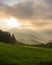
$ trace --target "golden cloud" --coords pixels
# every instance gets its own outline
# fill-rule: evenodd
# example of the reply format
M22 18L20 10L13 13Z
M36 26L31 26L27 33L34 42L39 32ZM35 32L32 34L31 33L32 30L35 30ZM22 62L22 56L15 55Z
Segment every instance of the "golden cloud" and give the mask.
M7 5L1 2L0 3L0 18L3 17L8 17L12 16L20 20L21 21L25 22L26 24L27 21L31 23L32 25L30 26L35 28L35 25L38 29L39 28L49 25L47 24L51 25L52 23L52 22L48 21L49 20L51 20L52 21L52 8L51 10L52 5L50 8L50 3L42 0L42 2L37 1L39 0L36 1L32 0L34 1L30 0L26 0L26 1L21 2L17 4L15 4L12 6ZM0 0L0 1L1 1L2 0ZM50 1L52 2L51 0ZM41 20L41 21L40 22L40 20Z

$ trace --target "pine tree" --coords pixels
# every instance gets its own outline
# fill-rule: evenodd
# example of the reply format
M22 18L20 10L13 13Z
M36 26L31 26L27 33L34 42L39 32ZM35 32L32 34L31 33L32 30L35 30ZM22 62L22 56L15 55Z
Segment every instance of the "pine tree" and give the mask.
M11 44L12 43L13 45L16 41L16 39L13 33L12 36L9 32L5 31L5 32L1 30L0 31L0 42L10 43Z
M14 44L16 41L16 39L13 33L11 39L12 44Z

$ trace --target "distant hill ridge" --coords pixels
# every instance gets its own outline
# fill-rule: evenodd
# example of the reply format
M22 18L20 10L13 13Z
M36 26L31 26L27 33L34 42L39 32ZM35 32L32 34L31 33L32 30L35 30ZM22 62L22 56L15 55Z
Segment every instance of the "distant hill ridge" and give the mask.
M15 28L13 29L11 29L9 30L12 35L13 32L17 40L25 44L32 45L38 44L42 42L39 41L38 34L33 32L34 31L29 30L25 29L27 30L19 30Z

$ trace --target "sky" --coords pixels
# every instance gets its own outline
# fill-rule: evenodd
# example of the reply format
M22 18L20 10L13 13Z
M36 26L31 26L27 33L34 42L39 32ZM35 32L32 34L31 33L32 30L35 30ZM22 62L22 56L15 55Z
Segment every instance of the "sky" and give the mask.
M39 31L40 32L41 31L47 33L48 35L52 35L52 34L49 33L52 33L52 0L0 0L0 29L10 28L15 27L21 29L29 29L35 31Z

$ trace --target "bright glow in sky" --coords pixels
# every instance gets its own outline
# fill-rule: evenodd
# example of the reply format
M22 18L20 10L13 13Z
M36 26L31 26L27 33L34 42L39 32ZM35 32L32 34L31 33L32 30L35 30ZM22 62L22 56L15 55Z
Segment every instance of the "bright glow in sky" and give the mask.
M19 21L12 17L11 17L7 19L6 20L6 24L8 28L19 27L21 24Z
M47 35L46 38L48 36L49 39L51 37L52 38L51 34L52 36L52 0L0 0L0 29L2 29L7 28L5 29L11 28L15 28L13 27L18 28L20 29L21 27L21 31L23 29L27 29L35 31L37 31L38 34L40 32L38 31L43 31L42 35L45 35L43 36Z

